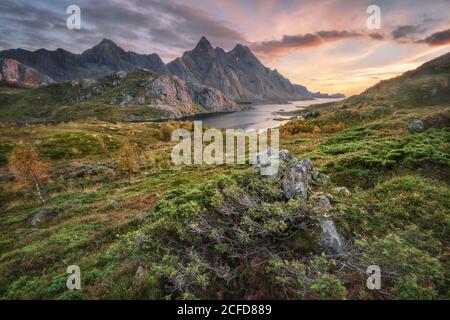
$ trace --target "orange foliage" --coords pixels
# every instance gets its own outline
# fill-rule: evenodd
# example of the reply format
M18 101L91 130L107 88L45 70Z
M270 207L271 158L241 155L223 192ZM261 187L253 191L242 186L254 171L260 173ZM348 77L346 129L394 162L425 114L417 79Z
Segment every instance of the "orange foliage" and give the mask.
M19 184L26 186L34 186L41 202L45 202L41 193L39 184L47 180L48 178L47 168L48 168L47 164L41 161L37 151L30 145L23 145L15 148L12 152L9 159L9 169L13 174Z

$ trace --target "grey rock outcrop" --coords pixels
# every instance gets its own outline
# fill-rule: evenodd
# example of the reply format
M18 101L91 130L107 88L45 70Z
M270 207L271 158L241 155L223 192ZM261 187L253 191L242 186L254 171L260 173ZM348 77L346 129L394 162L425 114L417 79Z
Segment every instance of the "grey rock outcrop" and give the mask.
M281 161L288 161L290 157L289 151L285 150L277 150L270 148L268 148L256 154L252 160L253 167L258 170L261 174L263 176L276 177L279 171Z
M37 227L40 224L45 223L52 219L58 215L59 211L55 209L43 209L34 215L32 219L31 224L33 227Z
M0 83L6 83L11 85L15 85L25 87L37 87L44 86L49 84L54 83L54 80L32 68L25 65L13 59L0 59Z
M119 206L119 202L115 201L117 200L113 200L110 202L110 206L114 208L118 207Z
M328 197L324 196L325 195L320 195L318 198L318 202L317 204L318 208L326 212L330 211L332 208L331 203Z
M343 187L337 187L333 188L333 193L337 194L338 195L349 195L352 193L347 189L349 188Z
M333 220L330 218L326 217L324 221L320 225L322 231L320 237L319 244L322 250L329 254L338 254L342 253L345 247L345 240L342 236L338 231Z
M323 186L327 186L330 182L330 179L328 175L322 173L318 173L317 178L314 179L323 185Z
M138 220L143 220L149 216L151 214L148 212L140 212L136 214L135 219Z
M282 186L285 195L287 199L300 198L307 198L308 194L309 184L312 179L312 174L314 171L313 163L309 160L296 160L290 163L289 163L285 170L283 175Z
M413 133L417 132L421 132L424 131L424 124L422 120L415 120L407 123L407 128L409 132Z
M145 86L146 94L157 98L156 104L169 106L175 115L191 115L200 112L227 112L238 111L239 109L235 102L223 95L219 90L201 85L187 82L173 75L162 75L151 81Z

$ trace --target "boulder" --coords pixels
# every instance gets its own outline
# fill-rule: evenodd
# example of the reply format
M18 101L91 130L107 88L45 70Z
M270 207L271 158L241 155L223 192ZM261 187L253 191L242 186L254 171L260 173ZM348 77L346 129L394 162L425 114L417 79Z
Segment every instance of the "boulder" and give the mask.
M138 220L143 220L147 217L149 216L149 212L140 212L136 214L135 219Z
M119 71L115 73L115 76L120 79L123 79L127 77L128 73L125 71Z
M422 120L415 120L407 123L407 127L408 131L412 133L419 132L423 132L424 130L424 124Z
M307 198L309 185L309 182L312 178L312 174L314 171L313 163L309 160L299 160L291 161L288 165L284 171L283 175L282 186L285 195L287 199L299 198Z
M143 278L146 272L146 271L140 264L135 274L135 277L138 278Z
M337 187L333 188L333 193L337 194L338 195L349 195L352 193L345 187Z
M328 175L322 173L318 173L317 177L318 178L314 180L316 180L322 184L323 186L327 186L330 182L330 179Z
M322 195L318 197L318 201L317 205L320 210L326 212L330 211L332 208L330 200L326 197L326 196Z
M82 79L81 82L81 86L83 89L87 89L92 87L96 85L97 84L97 80L93 79Z
M333 220L327 216L324 221L320 225L322 231L320 237L319 244L321 249L328 254L338 254L342 253L345 247L345 239L338 231Z
M284 149L279 151L279 159L284 162L290 162L288 161L292 160L292 156L288 150Z
M110 206L114 207L114 208L119 206L119 203L117 201L113 200L110 202Z
M34 215L32 219L31 224L33 227L37 227L40 224L45 223L57 216L57 215L59 212L58 210L54 209L43 209Z
M285 159L287 150L279 151L275 149L269 148L254 155L254 158L252 159L253 167L260 171L261 175L274 177L278 174L280 163L280 156L283 151L283 156Z

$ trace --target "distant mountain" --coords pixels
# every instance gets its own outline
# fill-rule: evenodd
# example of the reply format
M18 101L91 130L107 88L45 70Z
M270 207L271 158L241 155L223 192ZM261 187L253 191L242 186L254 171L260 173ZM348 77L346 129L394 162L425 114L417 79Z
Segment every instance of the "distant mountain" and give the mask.
M100 43L92 48L85 51L81 54L75 54L62 49L51 51L44 49L40 49L35 51L31 51L20 49L13 49L0 52L0 58L8 58L16 60L25 65L33 68L57 81L72 80L86 78L100 78L121 70L128 71L134 71L140 69L146 69L163 74L166 70L164 63L157 54L153 54L145 55L132 52L127 52L108 39L103 39Z
M37 87L50 84L54 82L54 80L47 76L42 74L36 70L30 67L26 66L19 62L13 59L0 59L0 83L24 87Z
M170 62L167 66L170 72L185 80L199 83L219 89L229 97L236 100L251 100L255 101L274 100L305 100L315 98L315 94L308 91L305 87L298 85L294 85L276 70L272 70L264 66L248 47L238 44L233 50L226 52L221 48L213 48L210 42L203 36L196 47L191 51L185 52L182 57Z
M335 94L326 94L319 92L315 93L313 93L313 97L315 98L330 99L342 99L346 97L344 94L339 94L341 93Z
M0 121L32 122L64 121L94 119L105 121L152 121L160 119L169 119L211 112L230 112L240 110L239 106L217 89L194 83L184 81L173 75L167 74L160 74L142 70L129 73L122 71L100 79L90 79L74 80L52 84L48 86L25 90L8 87L0 88Z

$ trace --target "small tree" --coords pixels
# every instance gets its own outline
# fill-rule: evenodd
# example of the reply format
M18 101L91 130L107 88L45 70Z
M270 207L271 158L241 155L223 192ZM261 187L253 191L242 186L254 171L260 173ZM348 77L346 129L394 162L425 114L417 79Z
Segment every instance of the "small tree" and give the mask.
M12 152L9 159L9 168L18 182L24 185L33 185L42 203L45 202L41 193L40 184L48 179L47 168L48 168L47 164L41 161L37 151L30 145L23 145L15 148Z
M140 168L139 163L139 150L136 144L132 144L126 139L122 144L119 153L119 160L118 165L120 171L128 175L130 181L133 174L138 173Z
M169 122L165 122L167 123L163 123L160 129L159 136L160 140L167 142L171 140L172 131L173 132L178 127L176 127Z

